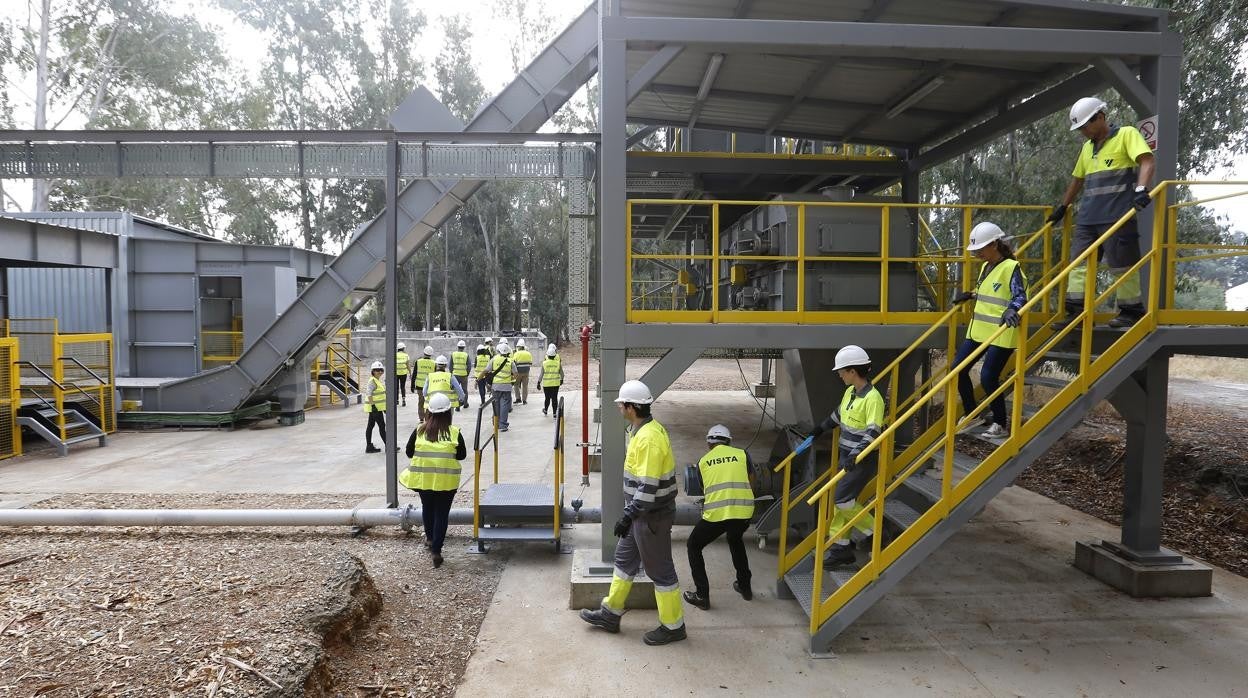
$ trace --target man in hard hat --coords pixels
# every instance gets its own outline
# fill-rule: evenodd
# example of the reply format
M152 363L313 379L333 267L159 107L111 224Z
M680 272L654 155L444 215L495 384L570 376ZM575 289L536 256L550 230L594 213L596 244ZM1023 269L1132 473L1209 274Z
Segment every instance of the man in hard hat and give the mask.
M543 415L548 414L548 410L553 413L555 418L558 419L558 393L564 379L563 369L557 353L556 345L552 343L547 347L546 358L542 363L539 378L544 394Z
M886 410L883 398L869 379L871 364L869 356L860 346L848 345L837 352L833 369L847 386L839 406L795 449L797 454L804 452L823 433L837 427L841 428L838 443L840 469L847 472L838 483L834 492L835 511L829 526L828 535L838 537L829 548L823 563L826 568L855 563L855 557L850 538L841 530L863 510L858 498L866 484L875 476L878 465L878 454L874 452L860 464L854 460L883 430ZM852 526L864 534L871 535L874 529L874 519L868 512Z
M371 366L370 377L366 384L364 392L364 408L368 416L368 422L366 428L366 453L375 453L383 450L374 446L371 439L375 424L384 446L386 442L386 433L385 412L387 407L386 398L386 387L383 380L384 372L384 366L382 362L376 360Z
M625 457L623 480L626 503L623 515L614 525L614 534L621 539L616 547L612 583L598 610L582 610L579 615L585 622L611 633L618 633L626 599L635 577L642 567L653 582L660 625L643 636L646 645L660 645L686 639L679 584L671 553L671 531L674 519L676 492L676 468L668 434L662 425L651 417L651 407L654 400L649 388L639 380L630 380L623 384L615 401L632 434Z
M725 533L736 576L733 587L747 602L752 599L751 576L743 535L748 528L754 512L754 495L749 479L749 458L745 451L731 446L731 433L725 425L717 424L709 429L706 438L708 450L698 463L704 494L702 516L687 539L687 551L695 589L684 593L683 597L686 602L704 610L710 609L709 585L702 549Z
M513 359L515 366L515 384L517 391L518 404L527 404L527 399L529 383L529 376L534 356L526 349L524 338L518 338L516 344L516 350L513 355Z
M513 397L512 392L514 380L514 364L511 355L511 346L505 341L500 341L498 348L499 354L491 359L486 377L494 398L494 414L499 418L499 430L505 432L509 430L509 415L511 410Z
M492 357L489 351L484 344L478 344L476 348L476 353L474 367L474 376L482 405L485 403L489 389L489 383L488 379L489 367Z
M428 375L436 369L432 346L426 345L423 350L423 355L415 361L415 370L412 380L412 391L418 396L418 414L423 420L424 410L424 386Z
M467 400L466 392L458 381L448 369L449 359L444 355L439 355L435 360L435 370L429 374L423 387L423 394L427 397L437 394L446 395L451 402L452 406L457 408Z
M492 338L486 338L484 344L491 358L497 354L495 347L494 342Z
M451 372L466 392L469 386L468 379L470 364L470 359L469 355L466 351L466 342L460 339L457 343L457 349L451 355ZM458 411L468 406L466 395L464 401L454 409Z
M1155 168L1154 155L1139 131L1131 125L1117 125L1107 122L1106 103L1095 97L1084 97L1072 106L1069 117L1071 131L1078 131L1085 139L1072 173L1072 179L1060 203L1047 220L1055 223L1063 219L1068 208L1083 191L1070 248L1071 259L1078 257L1133 207L1140 212L1151 204L1149 191ZM1122 225L1098 250L1098 259L1106 265L1113 282L1141 259L1137 218L1133 218ZM1132 326L1145 312L1138 269L1116 289L1118 315L1110 321L1110 327L1123 328ZM1055 329L1063 329L1084 307L1085 292L1095 296L1095 278L1087 290L1086 266L1081 264L1070 272L1065 301L1067 318L1053 324Z
M396 377L402 400L401 405L406 406L406 385L409 372L410 358L406 351L405 343L399 342L396 347Z

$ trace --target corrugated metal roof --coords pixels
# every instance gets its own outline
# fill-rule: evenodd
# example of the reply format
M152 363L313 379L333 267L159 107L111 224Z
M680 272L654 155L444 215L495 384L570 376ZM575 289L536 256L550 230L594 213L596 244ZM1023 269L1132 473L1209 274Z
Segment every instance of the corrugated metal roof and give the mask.
M926 145L949 135L950 130L972 125L979 117L1004 102L1038 92L1081 67L1012 57L1004 53L999 60L943 61L900 53L890 56L794 56L775 45L766 51L758 48L736 52L729 47L715 47L726 55L696 124L744 132L769 130L773 134L890 145ZM1164 10L1066 0L894 0L882 3L871 0L838 1L810 0L621 0L621 12L627 16L835 21L859 21L871 11L877 23L1121 30L1145 27L1152 19L1167 14ZM686 125L713 51L693 45L681 53L627 109L630 122ZM891 120L884 112L937 73L944 82ZM630 46L627 57L630 75L654 55L657 46ZM827 72L796 109L789 108L787 99L821 71Z

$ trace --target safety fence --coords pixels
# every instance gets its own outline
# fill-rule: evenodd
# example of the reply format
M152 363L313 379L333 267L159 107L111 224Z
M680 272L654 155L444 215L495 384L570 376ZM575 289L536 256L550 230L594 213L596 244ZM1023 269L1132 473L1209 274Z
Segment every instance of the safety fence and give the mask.
M928 325L949 307L955 290L972 283L978 261L964 253L975 220L990 217L1007 231L1016 231L1009 240L1031 283L1051 277L1064 266L1067 237L1044 222L1053 210L1050 206L948 204L940 205L875 202L630 199L627 203L627 321L641 323L859 324ZM634 236L634 222L641 216L678 219L697 229L691 239ZM720 223L728 215L740 221L728 227Z
M1205 183L1244 189L1229 195L1171 204L1177 187L1197 183L1167 181L1153 189L1152 246L1135 265L1105 279L1098 259L1114 234L1137 218L1134 210L1125 215L1074 260L1033 280L1031 293L1020 313L1020 347L1013 354L999 388L986 395L972 412L960 415L956 382L1009 327L1001 326L958 365L945 365L909 395L899 395L897 386L925 352L930 335L944 329L948 338L947 357L954 356L954 345L970 317L970 304L949 308L904 352L875 376L875 384L885 391L888 421L881 434L856 459L856 466L865 467L867 459L878 459L877 476L865 487L851 516L834 517L833 491L846 474L834 446L829 467L796 496L790 496L792 454L775 467L784 473L778 564L780 579L811 555L815 560L810 625L812 635L854 596L868 586L972 494L1101 378L1149 333L1164 325L1248 325L1248 313L1213 309L1189 309L1173 307L1183 286L1182 265L1248 255L1248 246L1201 240L1201 230L1179 230L1180 210L1220 199L1248 195L1248 182ZM968 470L954 468L955 436L987 409L993 397L1009 397L1009 432L988 455ZM940 493L934 504L890 539L884 535L885 509L890 497L903 483L933 465L940 477ZM1146 278L1145 314L1137 323L1112 337L1108 344L1093 348L1093 326L1106 316L1097 314L1136 273ZM1024 410L1024 379L1050 360L1055 348L1076 339L1079 351L1066 362L1073 366L1070 380L1036 410ZM871 530L870 562L832 586L820 562L833 541L846 539L854 528ZM1061 311L1058 302L1073 272L1083 270L1089 283L1080 308L1065 325L1049 323ZM816 529L795 544L788 539L788 516L799 506L818 506ZM919 435L907 444L899 440L906 430L919 426ZM916 421L925 412L939 416L928 426ZM962 288L969 290L970 275L964 275Z
M17 422L18 410L21 403L20 392L19 343L17 338L7 337L0 338L0 460L22 454L21 430Z
M204 330L200 332L201 364L204 370L234 363L243 352L243 331L218 331Z

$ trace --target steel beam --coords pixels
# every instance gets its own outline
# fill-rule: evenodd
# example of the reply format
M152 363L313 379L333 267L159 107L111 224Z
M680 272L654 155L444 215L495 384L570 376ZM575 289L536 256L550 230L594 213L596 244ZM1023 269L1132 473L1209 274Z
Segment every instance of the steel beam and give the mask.
M811 157L799 158L777 155L770 157L753 156L740 157L729 154L721 156L652 154L640 151L633 151L628 158L629 168L635 172L672 172L706 174L749 174L810 175L827 173L896 176L904 174L906 167L904 161L897 159L844 159Z
M672 348L648 369L641 379L650 389L652 394L657 398L661 393L665 391L698 359L702 352L702 348L692 347Z
M657 131L660 128L656 126L646 126L629 136L626 140L626 148L630 148L644 140Z
M1166 425L1168 371L1168 356L1162 353L1151 358L1133 380L1144 390L1143 419L1128 419L1127 424L1127 438L1124 471L1124 505L1121 533L1121 545L1138 556L1160 553L1163 491L1163 473L1167 438Z
M678 57L685 47L681 45L670 45L660 48L627 82L627 102L630 103L643 91Z
M1043 117L1081 97L1095 92L1103 87L1105 78L1096 70L1088 69L1006 111L995 117L981 123L923 153L910 161L910 168L919 171L940 164L988 142L1023 125Z
M874 24L855 22L634 17L603 17L603 38L646 44L673 44L698 45L712 51L722 50L743 53L801 48L801 52L811 55L840 55L848 52L863 55L937 56L956 59L961 56L1008 56L1015 60L1065 61L1087 63L1097 56L1156 56L1167 51L1167 37L1161 32L903 24Z
M443 131L338 130L121 130L46 130L0 130L0 142L33 143L243 143L266 142L305 143L359 143L363 142L384 143L393 137L404 142L483 143L563 142L584 143L596 143L600 135L592 133L553 133L486 131L447 132Z
M397 349L398 295L397 291L398 221L399 188L398 184L400 163L398 141L390 141L386 149L386 172L385 188L386 206L384 214L386 239L384 302L386 329L385 333L387 402L386 417L387 427L384 444L386 463L386 495L388 508L398 508L397 475L397 444L398 440L397 401L399 394L396 369Z
M1109 84L1115 88L1141 116L1147 116L1155 113L1156 105L1156 97L1151 90L1141 83L1135 74L1122 59L1115 57L1099 57L1093 61L1094 67L1099 71Z
M806 139L822 141L837 141L841 140L838 134L820 133L777 128L773 135L785 137ZM729 132L762 134L762 128L745 126L738 124L724 124L701 121L698 128ZM631 114L630 121L637 123L684 128L687 123L683 120L643 117ZM872 144L887 147L902 148L907 147L911 143L905 142L872 138Z
M603 348L652 347L683 348L738 348L745 349L768 348L820 349L854 343L880 349L903 349L910 345L928 326L853 324L840 325L748 324L633 324L626 325L623 335L623 342L608 344L604 336ZM937 331L928 341L932 348L944 347L944 332Z
M788 106L792 99L791 95L753 92L725 89L711 89L708 99L721 99L773 105L780 107ZM804 105L815 108L869 112L879 108L879 104L874 102L860 102L842 99L816 98L808 98L803 101ZM697 88L684 85L657 83L650 86L650 91L657 94L691 98L696 96ZM942 120L964 116L961 112L933 109L915 108L906 111L911 115L927 119ZM759 130L766 135L772 135Z

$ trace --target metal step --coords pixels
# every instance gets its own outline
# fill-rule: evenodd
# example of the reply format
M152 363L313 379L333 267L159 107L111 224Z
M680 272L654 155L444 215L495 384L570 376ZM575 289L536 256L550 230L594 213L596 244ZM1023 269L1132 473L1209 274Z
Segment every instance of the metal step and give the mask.
M917 521L921 513L898 499L894 498L890 498L885 501L885 517L904 530Z
M790 591L808 617L811 615L814 580L814 572L809 555L806 561L785 574L785 581ZM849 581L858 570L851 568L838 568L831 570L824 570L822 585L824 601L841 586Z
M908 487L912 490L921 494L931 502L935 502L941 498L941 480L933 478L925 474L915 474L903 481L902 486Z
M541 518L552 519L555 502L552 486L533 483L499 483L491 485L482 495L480 501L480 510L483 517L490 521L521 518L526 519Z
M1053 377L1028 375L1024 377L1024 385L1035 385L1059 389L1063 389L1069 385L1071 381Z
M68 438L63 442L66 446L91 440L97 440L106 439L105 435L101 433L90 433ZM101 445L105 445L103 442Z
M535 527L479 527L478 532L478 540L541 541L554 541L557 537L551 525L543 528Z

